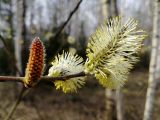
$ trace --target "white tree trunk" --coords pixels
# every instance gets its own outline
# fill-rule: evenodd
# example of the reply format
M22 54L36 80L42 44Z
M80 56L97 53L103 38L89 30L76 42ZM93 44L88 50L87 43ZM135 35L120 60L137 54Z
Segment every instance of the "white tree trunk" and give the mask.
M23 28L23 23L24 25L23 20L23 4L24 0L17 0L16 3L17 8L16 11L16 18L17 22L15 26L16 26L15 31L16 29L15 45L14 43L15 49L15 55L16 61L16 65L20 72L22 73L22 53L21 55L22 50L23 38L23 32L22 34ZM18 73L17 74L18 76Z
M108 19L110 16L110 9L109 8L110 4L110 0L101 0L101 10L103 19Z
M113 120L113 117L117 116L115 114L116 109L115 108L116 103L115 105L115 91L113 91L109 89L106 88L105 93L105 110L106 108L105 116L105 120ZM109 18L110 16L110 8L108 7L111 7L110 2L112 1L108 0L101 0L101 8L102 16L104 20Z
M123 97L123 93L121 89L122 88L119 88L117 89L115 95L116 93L116 99L115 97L116 101L116 112L117 120L125 120L124 115L124 104ZM113 17L114 15L114 17L119 15L118 7L117 4L117 0L112 0L111 4L113 4L111 6L112 10L111 11Z
M157 75L157 72L159 72L159 65L160 63L157 62L159 61L158 58L160 57L160 53L159 53L158 49L160 45L159 38L159 34L160 22L159 24L160 18L160 1L158 0L154 0L154 13L153 20L154 18L153 23L153 30L152 45L151 58L150 62L149 75L148 88L147 90L146 101L144 113L144 117L143 120L153 120L154 105L156 89L157 85L157 79L159 75Z
M122 94L120 89L116 90L116 91L108 89L106 89L105 92L105 98L106 96L105 102L106 106L105 109L106 107L106 112L105 119L107 120L111 120L115 119L120 120L124 120L123 113L124 113L123 102L123 94ZM116 0L101 0L101 4L102 8L101 10L103 18L104 19L110 18L112 16L116 16L118 15L117 2Z
M124 107L123 94L120 88L117 90L116 91L116 104L117 116L117 120L124 120Z
M122 93L120 88L115 91L107 89L105 90L106 100L106 119L108 120L112 120L116 118L118 120L124 120L124 115L123 98L123 93ZM102 14L104 19L109 18L112 16L113 17L118 16L117 0L101 0L102 6Z
M115 90L106 89L105 92L105 98L106 96L105 101L106 107L105 105L106 111L105 120L112 120L116 119L116 101Z

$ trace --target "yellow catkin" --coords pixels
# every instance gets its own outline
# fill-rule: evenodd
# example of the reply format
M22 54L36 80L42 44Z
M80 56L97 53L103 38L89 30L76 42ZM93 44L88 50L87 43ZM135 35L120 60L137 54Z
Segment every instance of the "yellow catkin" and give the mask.
M45 52L44 52L45 50L43 44L40 40L39 37L36 37L33 41L30 48L30 53L28 62L25 75L24 83L25 87L31 87L35 85L37 83L41 76L43 71L44 65L44 60Z

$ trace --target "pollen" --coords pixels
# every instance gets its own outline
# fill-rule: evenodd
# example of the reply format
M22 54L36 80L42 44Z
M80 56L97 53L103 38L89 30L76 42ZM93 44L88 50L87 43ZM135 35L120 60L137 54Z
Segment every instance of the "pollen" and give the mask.
M30 52L29 59L27 65L25 76L24 83L25 87L32 87L37 83L40 78L41 78L44 66L44 59L45 53L45 49L42 42L40 41L39 37L36 37L33 41L30 48Z

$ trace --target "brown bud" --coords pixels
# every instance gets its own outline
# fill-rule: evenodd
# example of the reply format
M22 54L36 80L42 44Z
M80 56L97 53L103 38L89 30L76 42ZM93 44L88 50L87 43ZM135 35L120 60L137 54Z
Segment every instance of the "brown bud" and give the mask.
M30 48L30 53L28 62L25 75L24 83L25 87L31 87L35 85L37 83L41 76L43 71L44 65L45 47L44 49L43 43L40 41L39 37L36 37L33 41Z

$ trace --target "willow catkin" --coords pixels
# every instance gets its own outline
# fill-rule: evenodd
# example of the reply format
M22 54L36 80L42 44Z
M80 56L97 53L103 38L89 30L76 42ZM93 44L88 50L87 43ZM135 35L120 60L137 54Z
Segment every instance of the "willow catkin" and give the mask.
M62 52L64 53L60 54L57 55L52 63L52 67L49 69L49 73L48 76L55 77L65 76L70 75L76 74L84 71L84 69L83 58L75 54L67 52ZM54 81L54 83L56 87L56 89L60 89L65 93L77 92L77 89L82 87L85 83L85 77L74 77L76 78L71 78L64 81L65 80L58 80Z
M123 17L116 17L109 20L96 29L96 30L91 36L88 43L86 51L87 55L87 60L85 64L85 72L91 74L93 74L102 86L113 89L116 89L124 85L127 80L127 76L129 75L131 69L132 69L134 64L138 61L138 52L140 52L144 38L146 37L146 33L138 27L138 23L135 19L131 18L126 21Z
M37 83L41 76L43 71L44 65L45 48L44 48L43 44L40 40L39 37L36 37L33 41L30 48L30 52L29 59L27 65L25 76L24 83L25 87L31 87L35 85Z

